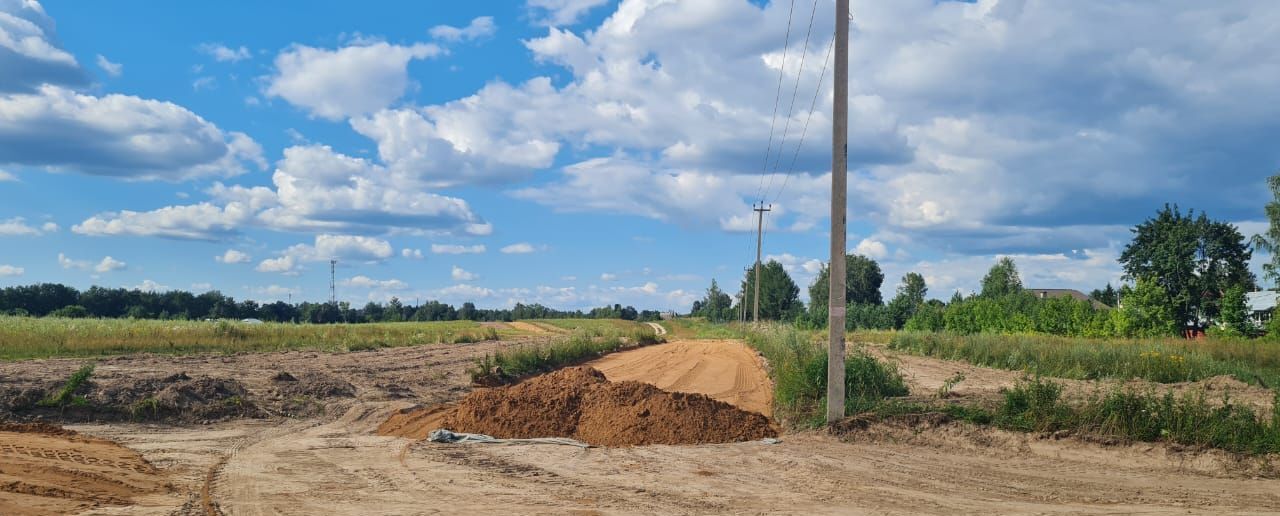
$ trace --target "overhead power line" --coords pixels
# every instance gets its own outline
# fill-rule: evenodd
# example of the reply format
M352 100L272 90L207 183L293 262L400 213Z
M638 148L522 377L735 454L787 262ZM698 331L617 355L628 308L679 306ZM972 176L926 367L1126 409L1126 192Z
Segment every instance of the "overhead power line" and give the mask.
M796 0L792 0L789 9L787 26L784 38L784 44L782 58L779 70L779 75L775 95L775 101L771 118L771 123L769 137L765 155L763 159L762 166L757 192L754 198L758 201L763 199L764 187L764 176L768 171L769 159L772 152L772 144L776 123L777 108L779 103L783 79L785 72L786 58L789 46L789 38L794 8Z
M789 131L801 80L803 76L804 66L811 38L813 23L817 13L818 0L814 0L799 64L797 71L790 102L779 147L777 158L774 162L772 170L769 174L769 183L760 198L760 202L764 202L773 186L774 180L778 172Z
M835 39L834 36L828 46L826 57L815 90L810 109L804 124L792 158L781 186L771 202L776 203L786 188L790 178L795 168L807 131L813 115L816 109L816 104L821 93L824 79L829 64L832 51L834 47Z

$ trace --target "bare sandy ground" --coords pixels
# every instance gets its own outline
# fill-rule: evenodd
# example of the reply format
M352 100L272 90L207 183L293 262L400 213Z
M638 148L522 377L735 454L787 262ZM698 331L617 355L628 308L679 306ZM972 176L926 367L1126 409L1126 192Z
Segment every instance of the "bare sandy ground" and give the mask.
M723 340L682 340L611 354L586 364L604 373L610 381L641 381L670 392L700 393L750 411L768 415L772 414L772 384L763 367L763 362L756 352L739 341Z
M78 513L95 507L107 505L123 506L156 503L172 505L174 501L164 476L142 458L139 453L107 440L78 435L51 427L22 428L17 425L0 426L0 487L0 515L53 515Z
M557 328L554 330L548 325L544 325L528 322L511 322L506 324L515 329L533 334L562 333L563 331Z
M940 514L973 513L1026 514L1128 513L1163 514L1258 514L1280 512L1280 481L1220 477L1221 463L1204 459L1185 461L1156 447L1101 447L1070 441L1046 441L998 432L939 431L922 438L916 430L887 428L840 438L818 433L794 434L774 446L757 442L722 445L582 449L551 445L443 445L371 435L373 429L395 406L360 405L333 423L276 429L233 451L211 486L214 499L225 514L639 514Z
M779 445L754 442L720 445L580 449L553 445L442 445L375 435L374 430L392 412L413 404L455 400L468 390L464 373L471 359L508 343L484 343L339 354L284 353L179 359L152 356L112 363L117 374L159 374L201 367L240 379L253 393L270 390L269 374L282 368L296 375L314 370L339 376L356 387L355 397L328 400L322 415L300 419L273 417L179 426L124 423L73 425L72 429L112 440L141 455L170 486L122 505L99 504L83 514L704 514L1116 514L1280 514L1280 481L1263 460L1242 459L1219 453L1182 451L1159 445L1102 445L1070 439L1058 440L959 425L884 423L838 435L816 432L783 435ZM932 359L894 356L917 395L928 395L960 366L969 378L956 390L973 397L1019 375ZM649 369L660 378L668 370L692 372L687 360ZM0 363L0 374L24 374L37 366ZM62 377L75 367L52 362ZM629 370L643 369L643 360L631 357ZM692 345L682 355L703 361Z

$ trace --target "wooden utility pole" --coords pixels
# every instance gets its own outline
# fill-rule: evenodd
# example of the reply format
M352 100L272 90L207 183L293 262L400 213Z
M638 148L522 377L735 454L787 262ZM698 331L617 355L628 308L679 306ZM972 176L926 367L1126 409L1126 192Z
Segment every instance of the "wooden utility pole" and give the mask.
M827 385L827 406L826 419L829 425L845 417L845 354L846 270L845 250L846 244L847 180L848 54L849 0L836 0L835 31L833 114L832 167L831 232L829 278L829 335Z
M761 258L762 236L762 224L763 216L765 212L771 211L771 204L767 209L763 203L758 207L753 206L753 210L757 212L758 218L757 247L757 258L755 264L754 299L754 322L758 324L760 315L760 296L761 274Z

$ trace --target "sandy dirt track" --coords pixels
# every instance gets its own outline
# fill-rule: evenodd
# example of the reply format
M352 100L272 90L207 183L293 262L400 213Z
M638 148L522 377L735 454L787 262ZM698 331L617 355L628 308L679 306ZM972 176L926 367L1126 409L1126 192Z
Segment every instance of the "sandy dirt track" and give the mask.
M923 437L911 429L886 428L848 436L849 442L815 432L791 435L775 446L756 442L721 445L581 449L551 445L505 446L479 445L443 445L370 435L373 427L391 410L392 406L361 406L331 424L281 430L231 455L213 488L225 514L456 514L479 513L544 514L707 514L736 513L837 514L997 513L1002 514L1142 513L1151 514L1256 514L1280 512L1280 482L1216 477L1164 454L1158 447L1114 447L1101 452L1098 446L1068 441L1046 441L998 432L967 432L943 429Z
M273 417L180 426L121 423L73 425L74 430L110 439L140 454L172 487L167 493L144 495L131 506L97 505L83 514L456 514L479 513L544 514L1079 514L1280 514L1280 482L1257 461L1236 459L1225 454L1178 451L1161 445L1100 445L1071 439L1057 440L958 425L884 423L838 435L814 432L783 435L779 445L754 442L720 445L580 449L561 446L441 445L375 435L374 429L394 411L413 404L456 400L468 389L463 371L472 359L509 342L392 349L346 354L274 353L228 357L141 357L102 363L114 374L166 374L181 370L239 378L253 394L270 390L269 374L282 369L298 375L313 371L341 377L356 387L355 397L327 399L323 414L300 419ZM952 374L960 364L920 357L890 357L897 360L915 395L931 395L935 378ZM0 363L0 374L24 374L54 365L52 375L66 375L76 363ZM974 397L1005 377L982 380L980 367L957 390Z
M611 354L586 364L604 373L610 381L640 381L670 392L700 393L750 411L768 415L772 414L772 383L764 370L762 360L755 351L738 341L724 340L682 340Z

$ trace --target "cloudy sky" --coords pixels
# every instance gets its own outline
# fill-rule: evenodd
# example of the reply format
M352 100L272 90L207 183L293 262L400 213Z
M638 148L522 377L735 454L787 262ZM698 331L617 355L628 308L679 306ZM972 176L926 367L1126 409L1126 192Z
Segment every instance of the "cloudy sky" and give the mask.
M322 299L328 296L328 259L338 259L338 297L357 303L394 297L506 307L520 300L574 309L612 303L685 310L713 278L733 287L754 256L752 202L771 203L764 248L807 287L828 249L832 0L539 0L491 2L95 2L0 0L0 285L39 283L218 290L241 299ZM1168 201L1238 223L1247 235L1263 230L1264 178L1280 169L1280 3L1269 0L1199 1L853 1L850 60L850 248L878 259L887 273L886 295L905 271L923 272L935 298L973 289L997 255L1015 256L1028 286L1091 289L1120 278L1115 259L1135 225Z

